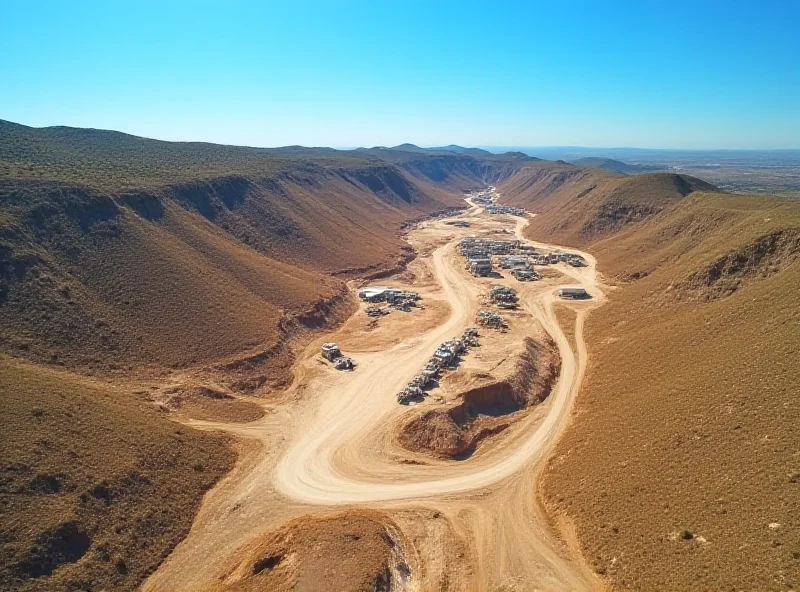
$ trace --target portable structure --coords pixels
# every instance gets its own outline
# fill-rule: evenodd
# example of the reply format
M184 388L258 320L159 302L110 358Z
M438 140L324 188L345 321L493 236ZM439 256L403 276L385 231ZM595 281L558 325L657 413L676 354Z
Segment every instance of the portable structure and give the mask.
M560 298L567 299L587 299L592 297L583 287L563 287L558 290L557 294Z

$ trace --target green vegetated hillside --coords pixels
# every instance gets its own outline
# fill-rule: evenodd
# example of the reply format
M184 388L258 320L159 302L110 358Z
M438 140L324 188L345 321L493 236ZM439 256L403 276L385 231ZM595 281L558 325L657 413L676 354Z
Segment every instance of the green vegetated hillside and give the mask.
M544 478L547 504L574 520L582 548L594 568L621 590L787 590L800 582L800 446L799 369L795 361L800 355L800 205L770 197L723 194L695 178L669 174L622 177L566 166L553 168L537 165L522 171L501 187L507 201L538 213L526 232L534 238L585 247L598 257L600 270L616 288L608 292L610 302L586 323L591 362L572 424L557 449Z
M325 327L344 319L353 306L344 281L389 271L414 256L400 234L403 222L464 205L461 193L512 173L524 159L424 151L350 151L297 147L267 149L155 141L110 131L63 128L36 129L0 121L0 370L4 419L0 513L2 548L0 588L28 590L135 589L186 533L203 494L231 464L232 454L219 439L172 423L148 401L160 378L176 371L209 374L230 393L188 384L184 390L229 399L231 393L261 393L285 382L291 363L286 345L293 336Z

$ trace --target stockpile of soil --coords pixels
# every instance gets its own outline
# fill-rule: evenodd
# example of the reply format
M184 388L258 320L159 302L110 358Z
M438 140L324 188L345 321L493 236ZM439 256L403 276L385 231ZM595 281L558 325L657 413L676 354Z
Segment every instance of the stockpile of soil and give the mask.
M236 555L240 560L224 577L219 590L227 592L240 592L254 590L300 590L311 592L337 590L372 592L402 589L404 579L411 573L404 559L404 544L398 528L388 516L380 512L368 510L349 510L343 512L322 516L305 516L297 518L242 548Z
M446 458L461 459L469 457L483 440L504 430L521 417L520 412L546 399L559 373L560 361L555 344L551 341L538 341L528 338L525 342L525 348L512 374L507 378L464 392L455 404L414 413L400 426L396 436L399 443L406 449Z

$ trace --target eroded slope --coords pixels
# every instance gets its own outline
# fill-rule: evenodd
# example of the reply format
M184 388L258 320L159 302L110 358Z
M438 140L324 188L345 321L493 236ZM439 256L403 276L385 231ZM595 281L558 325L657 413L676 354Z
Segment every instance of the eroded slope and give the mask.
M626 215L609 225L605 213L618 207L618 181L574 174L555 191L548 189L514 198L540 214L531 224L530 236L586 246L598 258L601 270L618 284L602 314L591 316L586 326L591 362L574 421L557 447L545 479L545 496L554 512L574 519L582 548L596 570L621 589L654 590L784 590L796 585L800 574L800 493L797 476L798 414L795 402L800 376L794 360L800 352L800 314L795 287L800 285L800 211L795 204L771 198L710 193L693 181L670 174L631 178L625 200L637 215Z

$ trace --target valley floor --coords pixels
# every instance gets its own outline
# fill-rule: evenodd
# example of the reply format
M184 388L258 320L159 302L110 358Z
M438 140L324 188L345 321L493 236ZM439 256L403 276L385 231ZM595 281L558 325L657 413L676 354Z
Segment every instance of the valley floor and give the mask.
M424 222L408 235L419 256L406 275L395 278L422 293L425 310L389 315L370 325L362 309L332 337L358 364L354 372L337 372L318 358L319 340L309 345L296 363L294 383L279 400L264 403L265 417L249 423L191 422L195 427L237 435L241 454L236 468L206 498L190 534L144 585L144 590L255 589L265 586L328 590L336 578L335 589L381 589L426 590L430 589L591 590L601 585L579 555L568 524L552 525L538 502L539 475L553 446L565 428L588 362L582 327L587 314L605 301L593 257L583 252L588 267L552 266L540 282L522 283L510 278L474 278L466 272L454 248L459 238L476 233L512 233L521 240L525 217L488 217L476 205L460 217L471 226L459 229L440 220ZM459 460L403 449L395 436L408 416L425 410L453 406L466 385L488 379L519 358L524 339L532 337L554 343L560 360L560 374L544 402L511 413L508 420ZM501 334L481 328L480 344L422 404L410 410L398 404L394 395L419 371L438 344L460 334L472 324L489 287L500 284L514 287L520 295L520 311L509 314L509 333ZM575 314L553 311L559 285L583 285L594 299L566 304ZM372 537L373 528L384 529L383 539ZM343 557L364 558L350 565ZM377 569L374 578L360 572Z

